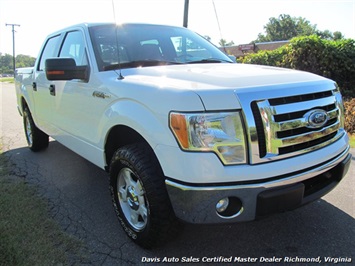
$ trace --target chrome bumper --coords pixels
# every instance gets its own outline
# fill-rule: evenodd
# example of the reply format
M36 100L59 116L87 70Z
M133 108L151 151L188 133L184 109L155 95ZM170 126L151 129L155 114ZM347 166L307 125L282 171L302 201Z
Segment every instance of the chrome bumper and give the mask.
M246 182L223 185L207 185L183 184L171 179L166 180L167 190L176 215L179 219L191 223L206 224L249 221L278 212L283 212L297 208L321 197L331 191L340 181L346 174L349 168L351 157L349 153L349 146L341 154L326 162L305 170L257 182L250 183ZM216 208L217 203L222 199L227 198L238 199L241 204L240 209L235 211L234 215L222 216L217 213Z

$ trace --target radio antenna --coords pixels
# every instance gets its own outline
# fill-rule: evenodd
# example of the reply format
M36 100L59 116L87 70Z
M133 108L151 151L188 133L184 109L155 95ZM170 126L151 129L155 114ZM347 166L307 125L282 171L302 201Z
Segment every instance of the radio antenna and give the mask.
M125 79L124 78L122 74L121 68L120 51L118 39L118 26L116 18L116 14L115 9L114 0L112 0L112 6L114 19L115 25L115 38L117 49L117 55L118 59L119 71L118 75L119 75L118 79L121 80Z
M216 18L219 30L219 33L222 41L223 38L221 29L218 16L216 8L214 1L215 0L212 0L212 3L213 5ZM226 54L227 54L227 52L225 47L226 46L222 44L223 46L223 48Z

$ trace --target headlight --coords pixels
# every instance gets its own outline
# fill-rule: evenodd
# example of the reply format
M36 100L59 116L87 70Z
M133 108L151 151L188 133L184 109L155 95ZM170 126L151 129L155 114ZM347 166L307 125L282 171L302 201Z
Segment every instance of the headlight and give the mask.
M240 112L208 113L182 113L170 112L170 128L178 141L181 148L187 151L197 151L214 152L217 154L224 164L241 164L246 163L246 149L244 133L244 129L241 117Z

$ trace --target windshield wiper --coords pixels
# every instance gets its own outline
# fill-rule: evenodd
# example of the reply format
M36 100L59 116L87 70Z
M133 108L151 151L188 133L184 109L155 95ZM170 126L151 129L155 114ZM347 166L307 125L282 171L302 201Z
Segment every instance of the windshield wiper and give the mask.
M172 61L151 60L150 60L139 60L135 61L125 62L122 63L109 65L103 67L104 71L127 68L143 67L156 66L170 65L181 64L180 62Z
M233 63L233 62L226 60L222 59L208 58L206 59L199 60L187 62L185 63L190 64L207 63Z

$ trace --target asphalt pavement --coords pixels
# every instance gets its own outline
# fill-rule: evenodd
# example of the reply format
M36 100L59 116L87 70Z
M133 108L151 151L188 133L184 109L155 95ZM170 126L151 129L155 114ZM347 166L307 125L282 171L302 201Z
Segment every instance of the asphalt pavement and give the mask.
M48 150L34 154L27 148L21 118L16 107L16 98L13 84L0 83L1 119L0 123L1 133L0 140L3 144L5 154L10 158L11 174L22 177L31 185L37 186L40 194L49 204L50 214L66 232L83 241L83 250L88 255L84 258L74 257L70 260L73 265L110 265L169 264L195 263L194 265L206 264L243 265L248 263L310 265L318 262L329 265L343 261L337 265L352 264L355 259L355 190L355 156L352 157L352 163L348 174L338 187L321 199L294 211L276 215L259 221L228 225L203 226L199 225L186 225L180 235L164 246L153 250L145 250L137 246L127 238L119 224L112 207L108 184L108 174L54 140L50 142Z

